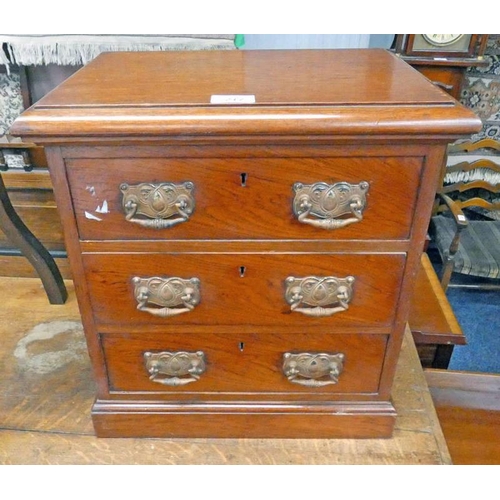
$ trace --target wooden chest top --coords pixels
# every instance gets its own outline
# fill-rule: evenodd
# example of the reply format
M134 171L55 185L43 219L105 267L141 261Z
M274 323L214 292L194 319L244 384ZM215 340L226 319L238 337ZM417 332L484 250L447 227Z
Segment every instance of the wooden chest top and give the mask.
M101 55L37 103L15 123L13 133L26 137L44 136L43 142L51 142L56 137L97 136L218 135L276 134L305 133L344 135L416 134L451 135L469 134L480 126L479 120L447 94L434 86L407 64L389 52L377 49L345 50L261 51L110 53ZM233 96L221 102L212 96Z

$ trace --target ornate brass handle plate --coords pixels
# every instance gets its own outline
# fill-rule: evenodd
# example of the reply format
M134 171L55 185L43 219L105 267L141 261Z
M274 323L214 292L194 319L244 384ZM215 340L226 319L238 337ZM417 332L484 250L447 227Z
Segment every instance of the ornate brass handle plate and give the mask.
M364 181L357 184L352 184L345 182L330 184L319 182L308 185L296 182L293 187L295 194L293 202L293 211L299 222L328 230L341 228L362 220L366 204L366 194L369 188L369 182Z
M150 376L150 380L163 385L172 386L179 386L188 384L197 381L206 370L205 355L203 351L193 352L188 352L181 351L177 352L157 352L159 353L145 352L144 355L145 367Z
M319 317L325 317L347 310L351 301L353 293L353 286L355 279L352 275L345 278L339 278L332 276L321 277L311 276L299 278L289 276L285 281L285 299L290 306L292 312L298 312L308 316Z
M333 384L337 384L339 377L343 370L344 354L340 353L329 354L325 353L314 354L308 353L301 353L295 354L287 352L283 356L283 372L289 381L293 383L310 387L321 387Z
M143 183L135 185L130 185L126 183L121 184L120 189L122 193L122 204L126 220L148 228L157 229L165 229L188 220L194 210L195 202L192 192L195 186L191 181L178 184L170 183Z
M137 309L159 317L169 317L192 311L200 301L200 282L198 278L183 279L178 277L135 277L131 279L134 286L134 296L137 302Z

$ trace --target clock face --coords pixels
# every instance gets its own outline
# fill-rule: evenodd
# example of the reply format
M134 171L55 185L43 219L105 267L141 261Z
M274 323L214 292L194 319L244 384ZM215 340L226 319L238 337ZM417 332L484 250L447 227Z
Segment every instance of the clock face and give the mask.
M406 35L397 35L396 51L401 51L401 54L410 58L428 59L434 61L438 59L449 58L456 60L461 59L475 58L479 50L484 51L485 41L483 37L488 35L458 34L410 34Z
M433 45L440 46L446 46L457 42L460 38L464 36L463 34L422 34L423 38L429 43Z

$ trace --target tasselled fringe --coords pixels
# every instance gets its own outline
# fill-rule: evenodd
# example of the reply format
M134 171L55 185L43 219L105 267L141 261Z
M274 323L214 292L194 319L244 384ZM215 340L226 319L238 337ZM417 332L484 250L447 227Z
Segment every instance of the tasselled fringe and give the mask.
M197 39L177 39L173 38L164 43L85 43L76 42L70 43L50 43L46 44L32 43L11 43L7 44L10 58L13 63L20 65L41 65L54 64L71 66L85 64L104 52L130 51L134 52L143 51L167 51L190 50L228 50L236 48L232 40ZM8 67L9 62L0 50L1 63Z
M457 172L447 173L444 180L445 184L452 184L462 182L470 182L478 180L484 181L494 186L500 183L500 173L494 172L486 168L479 168L466 172Z

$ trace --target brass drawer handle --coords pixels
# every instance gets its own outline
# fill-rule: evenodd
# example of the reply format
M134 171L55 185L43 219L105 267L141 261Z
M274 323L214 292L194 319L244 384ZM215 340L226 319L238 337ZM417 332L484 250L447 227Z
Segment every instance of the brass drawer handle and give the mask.
M332 184L321 182L308 185L296 182L293 187L295 194L293 202L293 211L299 222L327 230L338 229L362 220L366 204L366 194L369 188L369 182L364 181L357 184L352 184L345 182L339 182Z
M347 310L353 294L353 286L355 279L352 275L345 278L339 278L332 276L321 277L313 276L298 278L290 276L285 279L285 299L290 306L292 312L298 312L308 316L319 317L326 317Z
M301 385L311 387L322 387L327 385L336 384L343 369L343 363L345 357L343 353L328 354L324 353L315 354L307 353L301 353L295 354L287 352L283 356L283 373L290 382Z
M134 286L134 296L137 302L137 309L159 317L169 317L192 311L200 301L200 282L198 278L183 279L178 277L135 277L131 279Z
M454 87L454 85L445 84L444 82L443 82L432 80L432 83L437 86L443 89L448 92L452 91Z
M150 375L150 380L163 385L172 386L179 386L188 384L197 381L206 370L205 355L203 351L193 352L188 352L180 351L178 352L160 352L156 353L148 352L144 353L145 366L147 371Z
M122 204L126 220L148 228L157 229L163 229L168 228L188 220L195 208L195 202L192 192L195 185L191 182L177 183L142 183L135 185L123 183L119 186L122 193Z

